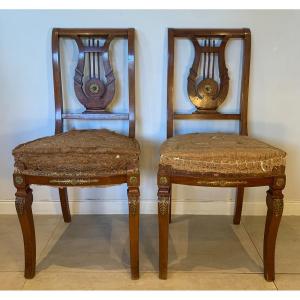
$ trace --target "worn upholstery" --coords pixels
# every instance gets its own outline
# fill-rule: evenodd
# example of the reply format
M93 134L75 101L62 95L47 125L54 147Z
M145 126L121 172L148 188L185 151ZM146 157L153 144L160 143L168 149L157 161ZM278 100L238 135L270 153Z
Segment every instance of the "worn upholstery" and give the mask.
M167 140L162 145L160 154L160 164L169 166L174 170L210 174L222 174L226 175L233 174L250 176L275 175L284 173L286 152L253 138L246 136L241 136L233 134L213 133L194 133L192 134L178 135Z
M15 159L15 172L27 175L50 176L95 176L121 174L126 174L127 170L137 170L140 150L138 142L135 139L127 137L105 129L98 130L74 130L52 136L42 138L20 145L13 150L13 154Z

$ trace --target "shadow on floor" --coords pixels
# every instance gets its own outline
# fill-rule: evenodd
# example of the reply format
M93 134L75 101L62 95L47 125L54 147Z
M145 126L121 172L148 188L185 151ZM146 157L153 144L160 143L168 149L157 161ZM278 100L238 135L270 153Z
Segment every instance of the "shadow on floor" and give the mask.
M232 225L232 216L202 216L186 215L184 216L174 216L170 229L169 246L169 271L218 271L242 273L262 273L262 262L243 225L238 226ZM38 271L48 269L75 268L100 271L129 271L129 249L128 216L124 215L78 215L73 217L72 224L66 225L61 223L58 227L43 256L38 266ZM140 222L140 271L158 271L158 239L157 216L153 215L141 215Z

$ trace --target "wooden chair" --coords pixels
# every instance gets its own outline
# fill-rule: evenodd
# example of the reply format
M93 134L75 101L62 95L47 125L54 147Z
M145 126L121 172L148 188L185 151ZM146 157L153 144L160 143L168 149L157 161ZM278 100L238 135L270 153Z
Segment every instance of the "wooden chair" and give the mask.
M25 278L33 278L35 274L36 258L36 245L34 224L31 205L33 200L30 184L45 185L59 188L59 192L64 222L71 222L67 193L67 187L82 187L112 185L126 183L128 188L130 246L131 272L132 279L139 279L139 169L138 165L140 149L135 137L135 70L134 29L53 29L52 36L52 51L55 105L55 135L43 138L20 145L13 150L15 161L15 170L13 176L14 184L17 190L15 204L23 235L25 254ZM111 40L121 38L128 40L128 83L129 113L112 113L105 109L113 101L115 90L115 78L112 66L110 62L110 50ZM85 109L84 113L66 113L63 109L63 101L59 41L64 38L71 39L76 42L79 52L78 60L74 77L74 88L76 96ZM73 130L63 133L63 122L67 119L90 120L129 120L129 137L105 129L93 130Z
M234 224L240 224L243 200L244 188L254 186L269 186L267 193L267 204L268 210L266 219L264 241L264 276L267 281L274 281L274 261L276 237L283 210L283 196L282 191L285 185L285 152L262 142L247 136L247 112L250 60L251 42L251 34L249 29L168 29L168 68L167 91L167 139L161 147L158 177L159 250L159 276L162 280L167 278L168 253L168 228L171 221L171 206L172 184L178 184L213 187L237 187L235 215L233 220ZM195 52L194 60L187 79L187 89L189 98L196 108L193 114L173 112L174 68L174 42L176 38L186 38L192 42ZM243 50L240 101L240 112L231 114L217 112L218 107L226 98L229 86L229 79L225 59L226 44L231 39L243 39ZM240 125L239 134L213 133L197 133L173 136L173 120L186 120L238 120Z

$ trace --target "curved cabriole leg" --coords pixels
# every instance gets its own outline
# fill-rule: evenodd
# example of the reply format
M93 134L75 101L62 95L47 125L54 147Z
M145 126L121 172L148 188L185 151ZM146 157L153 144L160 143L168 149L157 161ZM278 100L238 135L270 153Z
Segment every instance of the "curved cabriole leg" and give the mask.
M267 192L267 196L266 200L268 209L267 214L265 226L264 241L264 276L267 281L275 281L275 249L277 234L283 211L283 196L282 191L285 185L285 177L274 178L274 183Z
M61 206L63 217L65 223L70 223L71 221L71 216L69 206L68 196L67 192L67 188L59 188L59 194L60 198Z
M32 203L33 199L32 195L32 191L29 186L30 185L25 184L25 178L17 174L14 178L14 182L17 189L16 196L15 205L22 231L24 244L25 262L25 270L24 274L25 278L30 279L35 276L36 258L36 244L34 223L33 219L32 210Z
M131 273L131 279L139 279L139 195L140 197L139 188L139 175L130 175L128 179L128 188L127 192L128 196L129 214L129 222L130 244L130 251Z
M167 279L168 259L168 241L169 225L170 193L170 177L162 170L160 170L158 176L158 210L159 232L159 279Z
M239 225L241 220L242 209L243 205L244 187L237 187L236 199L235 214L234 212L233 224Z

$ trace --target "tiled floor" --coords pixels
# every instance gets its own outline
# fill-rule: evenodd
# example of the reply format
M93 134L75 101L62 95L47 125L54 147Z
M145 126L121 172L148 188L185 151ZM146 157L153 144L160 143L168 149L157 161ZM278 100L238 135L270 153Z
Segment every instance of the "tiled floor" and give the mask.
M0 289L25 289L29 290L46 289L87 289L91 290L162 289L221 290L300 289L300 217L283 217L278 237L276 261L276 281L272 283L264 281L262 270L262 245L264 225L264 217L243 217L241 226L232 225L231 216L174 216L170 229L169 252L169 280L159 280L157 271L158 265L158 240L156 215L141 215L140 238L140 262L141 280L131 281L129 271L129 249L127 223L127 216L119 215L87 215L73 216L72 224L64 224L60 216L35 216L37 239L37 273L34 279L26 281L23 277L23 248L21 232L16 216L0 215Z

